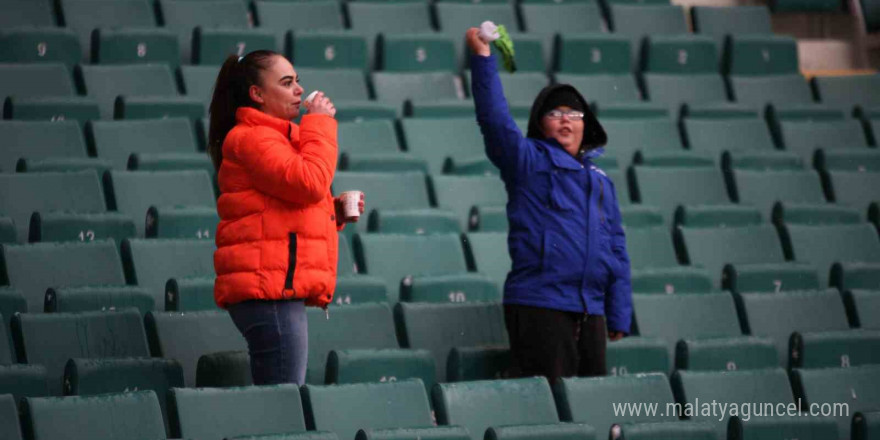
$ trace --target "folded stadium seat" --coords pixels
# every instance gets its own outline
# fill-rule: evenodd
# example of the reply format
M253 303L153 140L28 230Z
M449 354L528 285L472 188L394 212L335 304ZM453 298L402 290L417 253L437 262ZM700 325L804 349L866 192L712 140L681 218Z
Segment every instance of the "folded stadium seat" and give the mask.
M685 266L679 266L668 221L664 220L662 212L654 208L633 206L622 210L622 216L627 238L627 251L630 259L632 290L636 293L705 293L713 290L712 277L705 269Z
M166 28L178 34L181 64L187 64L193 59L192 48L192 36L196 27L209 28L247 28L253 26L253 18L246 3L239 0L214 0L194 2L177 0L159 0L158 3Z
M145 220L150 206L191 206L212 207L216 206L214 191L209 174L202 170L191 170L187 171L108 171L104 176L104 187L109 208L128 215L135 220L139 238L145 235Z
M379 278L365 275L359 275L343 276L340 270L340 275L337 280L336 289L334 294L333 303L341 306L353 304L374 303L388 302L388 296L384 280ZM340 240L344 239L341 235Z
M201 102L191 98L178 96L177 86L168 66L159 64L137 65L78 66L77 72L82 78L87 94L98 101L102 120L126 117L131 112L127 107L140 100L153 105L164 106L166 114L182 113L189 114L189 107ZM205 4L204 1L192 4ZM196 108L203 111L199 104ZM162 117L161 113L154 117Z
M730 75L727 77L733 100L739 103L761 106L768 104L791 106L808 105L814 104L813 95L805 78L799 74L763 76Z
M840 438L850 438L853 415L860 412L877 411L880 407L880 397L877 392L879 389L877 379L880 367L872 365L846 368L798 369L792 371L791 380L797 398L802 399L800 403L802 406L819 405L815 410L833 412L835 405L837 413L831 415L831 419L836 421ZM841 414L841 404L846 404L846 411ZM857 427L853 430L858 432L861 427Z
M75 100L74 96L76 92L71 74L65 65L60 63L23 64L15 63L1 63L0 68L0 98L11 97L15 99L36 98L46 98L51 97Z
M650 435L664 432L676 438L716 438L704 435L714 429L711 425L691 422L680 422L677 416L665 414L667 408L675 403L668 379L661 372L628 376L593 378L564 378L557 382L553 388L560 417L563 421L590 424L600 435L609 432L608 438L614 438L614 425L635 430L648 428L646 437L636 436L636 438L658 438ZM647 405L657 405L659 412L652 414L616 414L614 408L621 402L643 402ZM702 432L702 436L688 435L686 430L692 426Z
M821 150L814 156L814 167L821 172L826 173L832 171L854 171L862 173L880 171L880 151L871 148L867 149L861 148L857 149Z
M180 58L178 43L176 34L168 30L160 28L131 28L111 29L99 28L94 31L92 38L91 61L98 64L112 64L165 63L175 67L179 62Z
M185 387L196 387L196 369L200 357L207 354L222 352L246 350L247 344L226 311L217 310L185 313L175 312L149 312L144 319L152 356L178 360L183 369Z
M806 224L798 224L787 222L781 231L787 256L796 262L808 262L818 267L821 285L828 287L833 266L838 266L835 271L861 273L865 276L880 276L880 242L876 229L870 223Z
M747 331L753 335L771 338L775 343L779 365L791 368L818 368L878 363L877 349L880 344L880 332L875 331L850 329L840 294L834 289L797 291L775 293L742 293L737 297L740 307L740 320Z
M486 438L505 438L500 432L517 428L522 429L520 436L528 432L532 437L511 436L506 438L602 438L603 431L586 424L561 424L556 409L552 392L546 378L537 377L523 379L439 384L431 394L439 425L461 425L469 431L471 440Z
M49 313L64 312L62 313L93 311L118 310L129 308L135 308L142 315L149 311L161 308L161 304L156 304L155 300L146 289L135 286L91 286L87 287L55 288L47 288L45 303L45 312Z
M179 67L178 74L186 96L198 99L202 101L206 109L209 107L213 94L213 90L219 71L219 67L211 65L209 66L201 65L197 66L193 65L184 65ZM297 73L302 76L298 68Z
M333 350L328 355L325 381L329 384L337 384L371 382L385 382L411 378L421 379L429 388L434 383L435 377L434 359L427 350L400 350L351 349L347 350Z
M675 359L676 369L716 370L754 369L775 366L771 344L767 340L742 336L732 295L726 292L718 293L670 295L635 294L633 299L635 313L634 330L638 335L666 340L669 359Z
M23 440L23 436L21 431L17 406L17 400L12 394L0 395L0 427L0 434L4 439L13 440Z
M288 37L291 31L344 30L344 21L339 2L335 0L322 0L312 1L302 4L295 4L288 2L283 2L258 0L254 3L257 21L260 29L272 31L276 36L277 41L282 42L285 47L284 54L291 55Z
M575 86L590 102L598 102L600 106L605 104L626 103L639 103L642 99L641 92L631 71L630 48L630 39L624 36L611 34L574 34L572 35L560 35L558 41L558 53L555 78L557 83L566 83Z
M60 0L58 4L60 9L63 13L65 25L78 34L82 51L82 60L97 61L96 54L92 39L92 34L95 29L104 28L155 28L158 24L153 5L145 0L134 0L122 2L118 2L111 0Z
M423 209L419 210L372 210L366 220L368 232L391 234L414 234L418 235L442 233L458 233L462 232L457 215L450 210Z
M819 173L813 170L762 170L740 169L734 168L729 173L729 182L733 200L743 205L753 206L769 217L773 210L776 203L782 202L786 207L797 208L806 208L814 206L821 208L827 207Z
M769 129L760 108L733 104L722 105L689 105L683 110L682 127L683 139L690 150L710 154L720 158L724 151L729 151L738 156L762 158L766 156L774 158L780 153L776 149Z
M0 33L0 63L63 63L69 68L73 68L81 59L81 53L80 44L76 34L68 29L48 27L30 27L26 28L4 28Z
M27 301L19 289L8 286L0 287L0 316L5 317L0 323L6 331L10 350L13 348L11 334L9 334L10 325L12 316L16 313L27 313ZM13 355L11 359L14 359L14 353L11 352L8 354Z
M507 334L503 323L503 310L499 303L440 304L418 303L399 303L395 309L395 318L398 338L402 347L414 349L427 349L432 353L435 363L438 383L456 377L451 374L458 368L449 366L446 362L451 362L450 351L455 348L472 348L476 351L494 351L508 346ZM508 365L495 365L493 369L500 372L506 371ZM458 380L464 379L459 376Z
M459 76L451 72L411 73L391 72L372 72L371 78L377 99L382 102L400 107L407 100L415 102L461 100L465 99L465 91Z
M4 3L8 9L4 15L0 19L0 28L6 29L19 26L31 26L50 27L58 25L57 17L53 10L53 2L49 0L9 0Z
M607 112L603 112L600 121L608 136L609 142L605 148L608 155L616 158L621 168L627 168L633 163L634 155L638 152L656 152L685 153L677 125L669 116L651 116L634 118L626 117L621 118L613 117L607 117ZM631 195L634 190L631 182L630 187Z
M846 171L842 171L832 170L827 173L831 182L830 186L834 201L839 204L856 208L864 212L865 207L873 203L880 201L880 195L876 194L877 182L880 182L880 170L872 172Z
M47 366L50 393L56 396L62 393L62 378L66 362L72 358L108 358L149 357L149 351L140 313L133 309L112 312L108 311L73 313L31 313L19 314L12 318L12 331L19 359L22 363Z
M646 97L652 102L672 106L674 112L683 103L696 104L727 102L727 95L722 76L718 74L715 44L711 37L694 35L676 36L651 35L647 37L643 43L641 64Z
M796 41L792 38L783 36L745 35L747 36L732 36L726 40L722 71L728 76L734 100L741 103L762 106L769 103L779 106L806 105L813 103L813 95L806 81L800 73Z
M671 220L674 212L679 205L730 205L722 174L719 169L712 166L682 166L678 165L668 166L635 165L632 169L630 175L630 188L637 202L659 208L667 221Z
M446 438L449 433L448 428L434 426L430 407L424 385L418 378L392 382L378 383L365 383L327 386L307 385L301 388L306 425L310 431L328 431L334 433L340 439L352 439L360 430L369 431L383 429L394 429L394 431L384 431L385 435L377 438ZM339 413L344 413L347 417L339 417ZM358 436L363 439L366 432Z
M295 68L302 67L316 69L358 69L366 71L372 67L373 60L368 58L367 51L373 51L375 42L373 39L357 33L338 30L314 30L310 31L297 31L293 33L292 52Z
M811 163L817 149L831 150L840 149L852 149L860 151L868 146L868 140L859 120L847 118L843 111L824 108L803 108L799 109L771 108L767 116L773 130L778 134L779 140L786 150L801 155L805 163Z
M214 275L213 257L215 248L213 240L143 239L131 239L123 242L121 247L126 276L129 284L145 288L154 299L157 306L164 303L166 284L169 279L200 276L205 277Z
M865 411L855 413L853 417L852 428L852 438L855 440L866 440L870 439L872 435L876 435L880 430L880 411Z
M170 389L183 387L183 372L179 363L173 360L150 358L98 359L73 358L67 361L63 379L65 396L86 396L126 392L133 390L145 391L150 390L156 393L165 423L166 432L171 432L166 405Z
M849 110L856 106L868 109L880 106L880 95L876 92L880 86L880 75L854 75L852 76L826 77L813 77L812 84L820 101L824 104L843 108Z
M28 242L77 242L92 241L96 239L112 239L117 242L121 242L125 239L136 237L136 227L131 217L120 213L81 214L65 212L50 211L45 213L34 212L30 219L28 238Z
M880 316L876 312L880 307L880 295L877 290L868 290L856 288L849 290L844 290L842 293L845 306L846 306L848 318L851 326L864 329L875 330L880 330Z
M377 40L377 69L389 72L422 72L455 71L457 66L455 51L455 37L438 34L395 34L381 35Z
M410 154L401 151L394 122L390 120L373 120L360 122L341 122L338 126L338 143L341 156L338 169L348 171L417 171L428 172L427 164L423 159L414 157Z
M58 157L56 158L51 158L31 160L23 158L19 159L15 167L15 171L19 173L38 173L61 172L95 171L99 176L113 167L109 160L91 157L83 158L72 158Z
M125 170L133 153L137 153L145 158L154 155L165 153L173 153L181 155L181 160L185 160L190 156L207 157L205 153L198 151L192 122L185 118L172 118L157 120L105 121L92 121L86 126L98 157L111 160L115 170Z
M714 286L739 292L795 290L819 288L820 284L816 266L808 264L787 262L779 236L772 225L761 220L760 212L750 207L729 206L725 207L687 207L676 214L680 224L674 231L674 238L679 256L683 261L706 268L712 276ZM719 253L717 249L725 249L725 253Z
M606 361L608 376L626 376L631 374L655 372L667 373L672 367L668 354L666 342L662 339L632 336L617 341L609 342L607 346Z
M299 388L294 384L266 386L254 386L230 389L219 389L201 388L195 389L176 387L170 391L169 402L171 429L169 437L182 438L219 439L267 434L295 433L305 431L305 425Z
M98 240L93 242L83 243L43 243L24 245L3 245L1 249L4 269L8 283L22 293L28 304L27 309L30 313L41 313L44 308L44 300L47 289L51 287L73 287L103 285L124 285L124 279L121 262L116 243L112 240Z
M411 34L422 33L429 34L434 32L431 15L430 5L424 2L418 1L414 2L366 2L345 4L345 8L349 18L348 22L351 33L364 36L367 42L367 53L368 67L373 70L378 67L375 62L377 48L374 44L380 34L386 36L393 34Z
M164 310L184 312L195 311L216 310L217 306L214 299L214 282L215 280L213 276L204 276L202 277L192 277L172 278L167 281L165 289L165 301Z
M766 6L760 6L744 6L726 7L698 6L691 8L691 17L695 33L711 36L716 39L719 56L723 49L724 41L728 35L773 35L770 13Z
M42 397L54 395L59 395L60 391L50 391L49 379L47 368L43 365L34 365L9 363L0 365L0 394L6 394L14 396L16 401L23 397ZM58 382L59 378L52 377L51 382Z
M4 109L4 115L6 119L50 121L73 120L83 123L89 120L100 118L100 111L96 100L84 97L50 97L22 98L8 97L5 102ZM0 96L4 96L1 91Z
M177 238L213 240L215 231L219 222L219 217L216 208L210 207L185 207L151 206L148 210L146 218L145 238Z
M637 68L644 37L652 36L686 34L688 31L684 11L681 6L664 4L650 4L646 5L618 3L610 3L609 8L609 20L614 32L630 38L630 58L633 69Z
M821 12L824 13L831 13L843 11L841 2L834 0L774 0L769 3L771 10L775 13Z
M506 376L511 357L510 349L506 346L454 347L450 349L447 361L447 382L453 382L500 379Z
M485 159L485 147L479 126L473 117L467 118L445 118L441 119L427 118L407 118L401 121L403 140L406 150L418 157L422 157L427 161L430 174L435 175L441 174L448 158L452 158L455 163L460 163Z
M527 2L520 5L520 11L522 15L524 32L535 34L566 34L586 32L600 32L605 30L600 9L597 1L570 2L566 3L544 2Z
M199 26L193 32L193 64L212 65L221 65L229 55L243 56L253 51L260 50L271 50L276 52L283 53L282 46L278 42L273 31L261 29L213 28L206 28Z
M0 121L0 138L4 139L4 145L0 155L0 172L10 173L15 172L17 162L22 158L37 160L51 158L76 158L83 159L88 157L88 153L80 126L75 121L58 121L54 122L34 121L5 121Z
M21 416L23 431L33 438L56 440L76 438L103 440L122 438L137 440L164 438L166 434L161 411L156 394L152 391L135 391L125 393L96 396L73 396L61 398L25 398L21 404Z
M672 389L681 410L691 407L690 420L713 424L720 438L724 438L730 418L728 411L723 414L710 414L711 412L699 412L701 403L713 401L735 403L739 405L751 403L788 405L796 402L785 371L781 367L755 370L714 372L678 370L671 377ZM786 418L785 422L791 420Z
M383 279L386 285L390 302L405 301L417 301L421 298L449 298L449 302L464 302L469 298L483 300L493 300L498 297L489 277L478 273L468 273L462 245L457 234L449 233L437 233L426 235L381 234L362 234L355 237L354 248L360 270L370 275Z
M368 91L367 78L362 66L355 68L327 68L319 67L313 68L297 67L304 64L301 57L294 60L299 63L295 68L300 79L300 83L305 89L304 95L316 90L325 91L337 107L336 119L341 122L358 122L371 119L394 119L401 114L401 106L397 103L392 104L379 102L370 99ZM332 43L327 46L334 47Z
M470 216L473 206L505 206L507 199L507 193L503 183L497 176L446 176L436 175L431 178L433 191L438 207L454 212L463 230L468 230L472 223Z
M512 264L507 249L507 233L506 229L502 232L470 232L463 239L469 269L484 274L494 281L499 291L503 291L505 280Z

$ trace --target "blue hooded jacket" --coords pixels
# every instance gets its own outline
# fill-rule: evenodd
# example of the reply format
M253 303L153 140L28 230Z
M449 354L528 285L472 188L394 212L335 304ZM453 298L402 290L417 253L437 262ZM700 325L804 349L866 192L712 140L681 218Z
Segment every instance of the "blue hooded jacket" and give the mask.
M488 157L499 170L508 194L507 213L509 224L508 246L513 265L505 282L504 303L541 307L564 311L606 316L607 326L611 331L630 332L632 309L630 266L614 185L604 172L593 164L592 159L602 154L604 149L592 144L579 161L563 149L555 139L542 139L537 125L541 115L536 115L548 93L541 93L532 109L528 137L524 136L510 114L497 71L495 56L485 57L473 55L471 59L472 87L477 119L482 132ZM595 118L586 109L584 135L586 145L590 139L605 144L605 135Z

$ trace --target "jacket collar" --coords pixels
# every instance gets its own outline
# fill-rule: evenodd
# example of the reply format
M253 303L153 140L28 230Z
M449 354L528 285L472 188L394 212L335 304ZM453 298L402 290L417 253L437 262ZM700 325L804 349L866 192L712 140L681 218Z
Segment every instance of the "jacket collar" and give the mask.
M600 156L604 153L604 148L594 148L586 151L580 161L576 158L570 155L561 145L558 141L552 138L540 140L546 145L551 161L556 167L573 170L577 170L582 168L584 164L591 165L590 160Z
M257 109L250 107L239 107L236 111L236 119L237 123L253 126L265 126L276 130L287 138L290 138L293 124L289 121L271 116Z

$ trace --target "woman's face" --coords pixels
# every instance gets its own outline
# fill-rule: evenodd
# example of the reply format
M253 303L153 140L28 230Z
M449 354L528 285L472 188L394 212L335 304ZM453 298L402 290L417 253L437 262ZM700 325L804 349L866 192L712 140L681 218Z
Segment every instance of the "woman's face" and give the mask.
M275 56L270 67L262 72L261 84L257 86L252 86L250 90L251 99L259 105L260 110L272 116L287 120L291 120L299 116L302 95L304 90L299 84L299 79L291 63L282 56Z
M545 114L541 120L541 126L543 133L546 138L555 138L570 155L576 156L580 149L582 142L584 133L584 122L582 118L579 120L571 120L568 116L564 116L558 119L549 117ZM574 110L567 106L561 106L554 109L564 113Z

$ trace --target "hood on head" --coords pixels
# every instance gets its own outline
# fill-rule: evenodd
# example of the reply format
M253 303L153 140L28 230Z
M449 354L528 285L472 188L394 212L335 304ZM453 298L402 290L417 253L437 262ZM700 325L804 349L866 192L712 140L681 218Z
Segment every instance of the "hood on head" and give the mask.
M544 114L539 114L549 96L558 90L565 89L575 94L581 102L584 109L584 134L581 146L582 149L587 150L604 146L607 142L607 136L604 130L591 110L589 105L576 88L568 84L556 84L545 87L538 95L531 108L527 136L528 138L545 139L540 126L540 121Z

